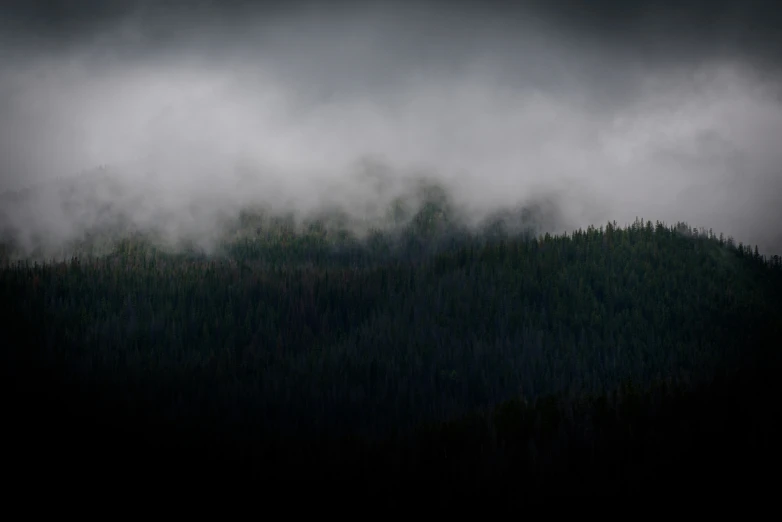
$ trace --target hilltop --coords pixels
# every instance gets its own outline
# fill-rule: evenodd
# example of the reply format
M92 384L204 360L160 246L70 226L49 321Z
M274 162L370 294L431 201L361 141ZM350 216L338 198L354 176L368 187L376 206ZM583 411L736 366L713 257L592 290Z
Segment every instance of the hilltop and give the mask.
M596 474L594 451L621 451L616 438L630 428L645 458L676 446L676 455L703 434L687 422L715 423L713 397L756 397L779 367L778 340L782 331L782 261L759 255L756 249L680 223L672 226L640 220L625 227L612 223L562 234L539 233L535 228L541 208L512 210L472 227L459 220L444 192L431 185L414 205L402 199L392 202L384 224L358 234L348 215L337 212L302 221L253 210L240 213L213 251L162 247L149 234L115 238L107 255L77 254L59 261L8 260L0 275L4 316L10 326L4 361L39 413L103 419L89 423L116 452L127 437L140 454L150 456L162 448L188 448L195 455L218 451L224 458L276 455L283 470L317 469L317 474L370 473L343 463L350 459L401 459L399 473L445 473L446 468L472 474L558 473L573 450ZM747 416L741 437L766 437L766 421ZM439 461L437 447L461 447L455 461ZM288 468L288 462L314 443L304 468ZM755 412L776 394L770 386L744 413ZM628 474L640 461L616 455L617 465ZM620 476L601 469L609 483L619 488ZM509 428L517 438L503 442Z

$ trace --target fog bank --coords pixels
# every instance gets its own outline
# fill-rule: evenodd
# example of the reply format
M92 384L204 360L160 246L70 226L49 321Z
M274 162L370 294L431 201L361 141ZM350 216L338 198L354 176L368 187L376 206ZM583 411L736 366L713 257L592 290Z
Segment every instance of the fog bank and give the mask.
M725 44L710 53L707 44L682 37L662 45L653 31L610 37L534 6L510 14L469 5L402 8L378 3L368 7L266 9L245 5L223 13L217 5L200 10L123 10L89 24L56 26L61 39L16 30L5 32L0 86L0 191L16 191L35 186L24 196L5 194L0 220L25 242L36 236L53 245L78 237L118 208L134 225L164 229L169 236L211 236L220 217L236 216L246 205L270 204L278 210L313 211L326 202L356 209L385 202L406 188L404 179L424 174L446 185L461 208L478 215L545 197L559 206L552 233L615 220L621 224L640 218L670 222L687 221L759 246L763 252L782 254L782 98L778 71L766 65L775 50ZM383 192L369 178L383 171ZM90 27L80 37L69 27Z

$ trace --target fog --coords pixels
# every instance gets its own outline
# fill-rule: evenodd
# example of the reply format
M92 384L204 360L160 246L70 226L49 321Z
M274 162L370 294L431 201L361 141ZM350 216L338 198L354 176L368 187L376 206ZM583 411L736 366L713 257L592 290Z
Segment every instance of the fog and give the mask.
M567 17L566 5L545 9L540 2L511 11L461 4L403 8L388 3L288 8L247 4L186 10L173 4L156 10L146 3L103 12L82 6L64 13L17 9L2 26L0 88L0 191L5 191L0 217L25 245L35 236L53 246L78 237L105 217L107 203L127 215L135 225L162 229L170 236L213 237L218 220L260 203L306 215L329 201L356 210L404 191L406 179L423 175L439 180L469 215L482 215L506 206L546 199L557 205L556 222L547 223L554 233L616 220L620 225L641 218L711 228L768 252L782 254L782 101L776 42L764 38L763 16L734 7L733 15L688 29L700 11L639 17L625 11L621 18ZM377 173L383 172L386 191L378 192Z

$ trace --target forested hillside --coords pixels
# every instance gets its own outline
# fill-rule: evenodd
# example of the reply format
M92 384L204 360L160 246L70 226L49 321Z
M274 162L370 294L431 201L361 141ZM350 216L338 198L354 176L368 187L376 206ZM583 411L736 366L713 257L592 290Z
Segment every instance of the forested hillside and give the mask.
M0 274L0 304L5 321L4 360L18 431L40 452L64 450L72 436L85 447L102 443L117 455L154 454L159 448L185 448L191 463L221 454L221 462L250 462L250 455L278 457L279 469L262 459L264 472L297 477L362 473L426 477L534 477L538 487L563 491L636 487L628 478L665 474L698 451L715 466L714 446L735 466L770 454L778 388L773 383L782 335L782 261L704 231L639 220L625 227L613 223L561 235L537 234L528 212L508 213L475 229L451 221L447 204L431 200L396 227L379 228L359 238L323 220L299 224L259 213L243 213L215 253L168 251L144 236L119 240L110 255L80 255L43 262L7 258Z

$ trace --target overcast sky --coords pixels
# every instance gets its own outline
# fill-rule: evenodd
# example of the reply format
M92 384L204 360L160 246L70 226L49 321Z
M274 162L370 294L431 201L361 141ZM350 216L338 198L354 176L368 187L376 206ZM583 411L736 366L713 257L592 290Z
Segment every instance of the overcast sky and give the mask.
M139 223L171 218L181 229L196 230L216 211L232 213L242 205L263 199L308 208L337 191L352 202L368 196L352 182L363 161L370 159L400 178L421 171L448 182L459 202L484 211L550 194L562 208L562 229L615 220L623 225L638 216L672 223L680 220L729 234L773 254L782 252L782 16L774 1L621 0L501 2L298 2L65 0L50 2L5 0L0 11L0 190L15 189L104 166L122 182L122 191L94 196L124 201ZM5 215L27 234L44 230L60 238L74 233L96 215L85 210L76 220L54 193L22 206L7 206ZM192 202L211 212L194 218Z

